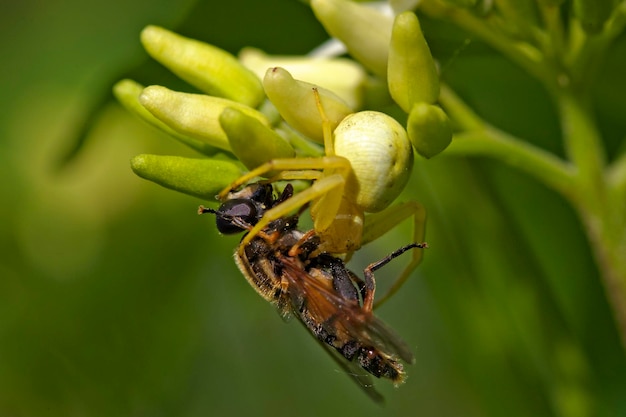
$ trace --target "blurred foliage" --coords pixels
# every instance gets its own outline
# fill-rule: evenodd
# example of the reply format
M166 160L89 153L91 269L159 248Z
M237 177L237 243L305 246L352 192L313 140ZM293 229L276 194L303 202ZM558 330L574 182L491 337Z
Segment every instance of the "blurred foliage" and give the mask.
M398 389L379 383L388 400L385 410L372 405L297 324L284 325L273 309L252 291L236 269L231 256L239 238L219 236L208 219L195 214L199 201L162 189L132 175L128 160L143 152L184 154L187 150L126 114L109 100L112 81L126 76L175 88L177 81L141 53L137 34L148 23L170 27L187 36L208 41L233 52L248 44L273 53L306 53L327 36L305 6L295 1L188 2L24 2L3 6L0 46L4 57L0 119L0 172L2 176L0 216L0 416L129 416L282 415L567 416L626 416L626 363L590 250L575 214L562 198L524 175L490 160L441 157L419 162L404 198L420 200L428 209L428 253L419 271L378 314L415 347L417 364L408 368L409 381ZM422 26L435 56L442 62L443 76L484 118L555 153L562 153L554 111L541 87L520 70L485 46L438 22L425 21ZM596 97L599 123L614 158L625 128L626 38L621 36L600 73ZM409 230L396 230L361 251L352 266L356 270L410 240ZM377 274L381 288L402 265L393 263ZM72 153L85 119L92 125L79 153ZM69 154L75 156L59 170L57 163Z

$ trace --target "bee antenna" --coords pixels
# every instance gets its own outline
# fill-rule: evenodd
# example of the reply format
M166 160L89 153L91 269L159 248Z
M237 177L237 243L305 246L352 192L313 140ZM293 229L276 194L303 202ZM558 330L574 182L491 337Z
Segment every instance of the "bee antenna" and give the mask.
M204 207L203 205L200 205L198 209L198 214L201 215L207 213L211 213L217 215L219 214L216 210L209 208Z

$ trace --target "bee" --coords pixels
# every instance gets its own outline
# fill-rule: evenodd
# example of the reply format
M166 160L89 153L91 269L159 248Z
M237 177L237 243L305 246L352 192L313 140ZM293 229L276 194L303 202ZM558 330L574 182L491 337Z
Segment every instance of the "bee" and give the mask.
M303 207L308 207L316 234L320 239L323 250L347 260L365 244L375 240L405 220L412 218L414 241L423 241L425 232L425 209L421 204L411 201L390 206L408 181L413 164L413 150L405 129L390 116L378 112L364 111L347 116L334 128L325 113L319 91L314 86L311 93L319 114L323 134L325 155L318 157L302 157L270 160L241 176L218 194L218 200L224 202L231 197L233 191L255 179L272 173L271 181L284 180L296 180L311 181L310 186L282 204L269 207L244 237L243 244L250 243L258 233L266 228L269 223ZM411 260L385 294L376 301L378 306L388 299L399 289L422 260L422 251L413 251Z
M280 314L286 318L294 316L308 329L311 334L370 398L377 402L383 401L382 395L373 387L371 376L388 379L397 386L405 380L405 372L401 360L407 363L414 363L414 357L408 345L390 328L372 313L375 288L374 272L396 257L411 249L428 247L425 243L415 243L402 247L381 260L365 267L363 280L348 269L341 259L320 250L320 240L314 230L303 232L297 229L299 213L276 219L269 223L248 242L240 244L235 254L236 264L249 283L263 298L276 306ZM200 207L199 213L212 213L216 215L217 228L222 233L228 234L251 230L266 211L287 200L293 195L293 188L289 183L278 197L274 197L272 184L254 183L231 195L217 210Z

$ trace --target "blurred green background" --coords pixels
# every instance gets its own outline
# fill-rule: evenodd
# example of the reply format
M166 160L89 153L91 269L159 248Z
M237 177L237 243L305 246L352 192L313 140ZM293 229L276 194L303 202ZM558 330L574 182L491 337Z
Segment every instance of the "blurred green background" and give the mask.
M409 379L399 390L380 380L376 386L388 397L385 409L372 404L296 323L284 324L272 307L257 296L236 269L231 257L239 237L219 237L210 218L195 215L199 201L164 189L133 176L127 161L138 153L193 155L188 149L140 123L110 100L110 86L124 75L143 83L192 90L146 58L139 44L139 32L146 24L157 24L236 52L247 44L275 53L305 53L327 38L307 7L293 0L211 2L177 1L29 1L2 5L0 128L0 243L0 416L207 416L211 415L288 416L350 415L491 416L626 416L626 363L590 252L576 215L563 199L534 181L494 161L445 157L419 162L403 199L419 199L428 209L428 254L418 272L378 314L414 347L417 363L408 367ZM443 68L443 77L486 119L557 154L562 154L554 111L541 88L510 63L441 23L424 21L425 32ZM612 157L625 132L626 42L622 35L604 68L596 94L599 120ZM352 265L355 271L411 240L405 226L363 249ZM79 153L66 164L59 164L73 148L86 119L92 128ZM377 273L380 288L403 266L402 259Z

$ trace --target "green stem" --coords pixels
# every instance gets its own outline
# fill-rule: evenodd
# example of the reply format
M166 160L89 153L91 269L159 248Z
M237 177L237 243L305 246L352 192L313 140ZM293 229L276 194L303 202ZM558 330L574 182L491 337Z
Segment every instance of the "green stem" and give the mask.
M452 143L446 151L449 155L456 154L495 157L535 177L565 195L573 196L574 191L574 172L571 166L553 155L491 126L481 118L460 98L448 87L442 84L440 102L448 115L462 132L455 135Z
M470 33L478 37L495 49L519 65L532 75L541 80L547 84L553 84L553 78L549 66L545 65L544 58L541 52L529 43L523 42L515 41L505 34L495 29L492 25L486 24L485 20L467 10L452 6L439 1L425 0L420 5L420 10L434 18L442 18L451 22Z
M479 116L450 88L446 85L442 83L440 86L440 95L439 100L447 114L454 123L456 128L465 131L483 130L487 123Z
M606 24L606 35L607 39L611 41L618 37L623 31L626 26L626 0L622 0L619 4L615 6L613 13L609 20Z
M574 172L572 167L553 155L497 129L490 127L483 130L465 132L455 135L452 143L445 153L452 155L456 154L493 157L534 177L554 189L565 195L570 196L574 195Z
M626 349L626 217L624 211L624 201L612 206L609 202L602 212L588 211L582 207L578 207L580 215L586 228L597 264L600 271L606 294L613 312L617 324L623 347ZM611 201L616 199L607 199Z
M624 153L613 162L609 168L607 172L608 180L610 185L621 192L622 194L626 193L626 153Z
M538 1L537 5L541 13L545 29L547 40L543 45L543 48L545 55L554 61L558 61L558 56L559 52L564 50L565 37L562 19L561 18L561 11L559 5L553 4L546 2Z
M577 190L579 195L586 197L587 203L596 206L603 204L605 199L605 180L604 176L605 162L604 149L600 135L592 115L591 106L587 99L568 90L561 90L556 99L560 115L565 151L569 159L577 169ZM598 211L592 207L587 208L591 210Z
M623 342L626 348L626 209L626 157L616 161L610 171L606 170L604 151L601 138L586 100L570 91L560 90L557 100L561 120L566 151L570 162L566 162L549 153L507 133L490 126L448 88L444 86L440 99L442 105L458 127L465 131L455 135L453 142L445 152L449 155L468 155L493 157L532 176L565 196L577 210L586 229Z
M576 167L576 193L571 200L580 215L590 240L592 249L598 265L608 299L611 305L623 345L626 349L626 214L624 210L624 189L622 184L608 182L612 179L607 173L621 172L607 170L601 137L593 117L588 100L569 91L562 91L557 100L563 126L563 133L566 150L571 161Z
M605 25L605 30L596 35L590 36L580 27L580 23L574 19L571 23L570 32L570 45L569 53L567 57L567 66L570 70L571 83L582 91L588 91L596 79L596 75L599 70L600 66L604 61L604 57L617 36L621 34L626 26L626 1L622 1L619 5L615 7L612 15Z
M564 195L577 210L586 230L623 343L626 349L626 157L618 159L611 167L607 167L604 145L594 119L589 96L599 67L610 45L626 26L626 0L622 0L616 7L603 32L590 36L581 29L576 21L570 22L568 43L566 43L558 9L543 9L544 22L549 31L556 30L538 49L532 45L514 40L470 12L436 0L423 0L419 9L433 17L446 19L480 38L519 65L543 84L555 100L562 126L564 145L568 160L564 161L549 153L488 125L448 88L442 88L440 102L462 133L456 134L447 154L491 156L531 175Z

